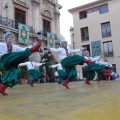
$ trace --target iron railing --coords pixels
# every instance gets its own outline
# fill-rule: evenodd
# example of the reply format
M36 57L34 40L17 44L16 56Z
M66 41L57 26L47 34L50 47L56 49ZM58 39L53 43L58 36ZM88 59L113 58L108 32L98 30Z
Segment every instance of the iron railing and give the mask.
M14 29L18 29L18 22L12 20L5 17L0 16L0 24L3 25L14 28ZM30 31L30 33L33 33L33 27L31 26L25 25L27 26L28 26L28 27Z
M18 29L18 22L12 20L5 17L0 16L0 24L6 26L16 29ZM33 28L32 26L25 25L29 28L30 32L31 33L32 33L44 36L45 37L47 37L47 32L46 32L43 30L37 33L34 33ZM60 40L60 38L58 38L56 34L54 34L55 36L55 40Z

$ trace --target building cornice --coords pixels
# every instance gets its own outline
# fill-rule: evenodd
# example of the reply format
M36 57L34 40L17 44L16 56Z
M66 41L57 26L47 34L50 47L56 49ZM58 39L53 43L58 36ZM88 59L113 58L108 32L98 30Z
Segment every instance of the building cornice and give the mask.
M13 3L17 4L25 8L29 9L29 7L25 1L17 0L13 0Z
M53 0L47 0L56 6L60 9L62 8L62 6Z
M108 1L112 1L110 0L96 0L98 1L91 2L87 4L85 4L81 6L80 6L67 10L71 13L78 10L83 9L87 9L96 5L97 5L108 2Z

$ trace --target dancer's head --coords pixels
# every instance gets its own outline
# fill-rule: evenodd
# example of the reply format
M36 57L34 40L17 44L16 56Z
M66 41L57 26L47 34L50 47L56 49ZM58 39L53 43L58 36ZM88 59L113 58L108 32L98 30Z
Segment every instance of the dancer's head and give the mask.
M14 41L12 40L15 40L15 38L14 34L9 31L7 31L4 35L4 41L5 39L6 43L10 44Z
M33 61L33 57L31 56L29 56L29 61Z
M83 55L89 57L89 51L85 50L84 52L83 50Z
M65 40L61 40L60 42L60 46L64 48L67 48L68 42Z

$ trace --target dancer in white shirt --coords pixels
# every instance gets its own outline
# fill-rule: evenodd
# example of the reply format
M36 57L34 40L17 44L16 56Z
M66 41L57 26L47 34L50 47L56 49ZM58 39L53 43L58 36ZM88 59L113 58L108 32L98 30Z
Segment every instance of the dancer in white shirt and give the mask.
M59 82L59 75L57 71L56 70L54 74L55 78L55 82Z
M54 52L58 54L58 59L61 63L62 66L65 70L65 74L67 77L67 78L63 84L62 85L66 87L68 89L69 89L68 84L70 81L75 79L77 75L77 71L76 70L75 65L84 65L82 64L87 63L89 65L93 63L93 61L88 60L83 56L76 55L72 56L69 56L71 52L72 53L80 52L80 50L84 50L83 46L81 49L71 50L73 49L67 49L67 41L65 40L63 40L60 42L61 48L56 49L54 48L47 48L52 52Z
M19 66L27 66L28 71L28 75L31 75L33 77L33 81L30 81L30 85L33 87L35 86L33 85L36 80L37 82L39 78L40 79L43 75L39 70L34 67L38 67L46 63L39 63L33 62L33 58L31 57L29 57L29 60L31 60L23 63L21 63L17 66L21 67Z
M87 81L86 79L86 84L91 84L90 81L91 80L94 78L95 74L96 71L98 75L98 78L96 79L98 83L100 80L100 79L104 79L109 80L110 78L110 74L108 70L110 69L111 70L113 68L111 63L108 64L108 62L107 64L105 60L105 62L98 60L97 59L95 63L85 67L84 70L88 73L89 77Z
M48 66L52 68L57 68L57 73L55 74L58 74L59 79L58 84L64 83L65 79L66 79L65 72L63 69L62 65L60 64L62 63L59 63L54 65Z
M8 87L12 87L18 83L20 78L20 72L18 68L18 64L20 64L20 63L25 61L32 53L37 52L38 52L41 45L41 42L39 41L35 42L37 43L33 45L35 46L30 46L27 48L23 48L13 44L11 43L13 42L15 38L13 34L9 31L5 33L4 36L5 44L4 42L0 42L0 64L2 68L6 70L6 72L5 76L1 79L0 84L0 93L3 95L7 95L7 92L6 94L5 89Z

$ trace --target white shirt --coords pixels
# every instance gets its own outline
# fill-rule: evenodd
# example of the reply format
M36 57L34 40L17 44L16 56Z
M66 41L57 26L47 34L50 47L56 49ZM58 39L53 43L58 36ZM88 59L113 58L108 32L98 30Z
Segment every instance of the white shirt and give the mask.
M108 62L96 61L95 63L100 65L104 65L107 66L112 67L112 64Z
M63 68L61 64L60 63L58 64L53 65L50 67L55 68L57 68L57 70L63 70Z
M79 71L77 74L77 78L82 79L83 79L82 75Z
M98 61L99 60L101 56L93 57L95 58L91 57L84 56L84 58L86 58L88 60L94 61Z
M37 66L41 66L43 64L41 63L32 62L31 64L31 61L27 61L29 62L21 63L17 66L27 66L27 68L28 70L33 69Z
M86 64L88 63L85 63L81 66L84 68L89 65Z
M59 76L58 72L56 70L55 75L55 76Z
M54 48L50 48L50 51L53 52L58 53L58 60L62 60L67 57L66 50L63 48L56 48L58 49ZM77 49L73 50L68 48L68 52L69 54L72 53L80 52L80 49Z
M0 56L1 56L8 53L7 50L7 44L2 42L0 42ZM23 51L27 48L26 47L24 48L18 46L13 44L11 44L12 46L12 52L18 52ZM30 48L33 46L31 46L27 47Z

